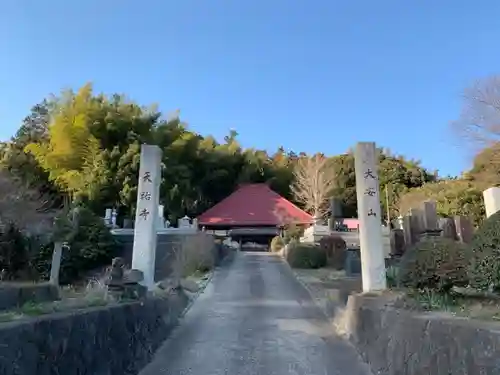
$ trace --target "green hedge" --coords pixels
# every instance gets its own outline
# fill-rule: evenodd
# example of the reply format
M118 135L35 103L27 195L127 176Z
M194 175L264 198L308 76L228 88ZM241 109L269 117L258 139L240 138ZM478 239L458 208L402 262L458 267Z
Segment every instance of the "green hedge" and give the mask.
M57 235L52 241L42 246L35 261L37 269L42 278L47 279L50 277L50 268L54 244L54 240L63 240L68 243L68 248L64 248L62 256L60 274L60 282L64 284L72 282L81 278L87 272L91 270L109 265L117 250L117 243L110 231L104 224L103 219L94 214L89 210L85 208L80 208L78 212L78 224L71 228L67 225L68 217L59 218L62 224ZM64 230L60 229L62 226Z
M292 243L289 247L286 256L287 260L291 267L296 268L305 268L314 269L323 267L327 265L327 258L326 251L320 247L316 245L312 245L297 243Z
M345 240L341 236L335 235L331 235L321 238L319 243L321 248L323 248L326 253L327 257L327 264L335 269L340 270L344 269L345 265L347 246Z
M422 240L406 251L401 260L398 272L398 283L402 286L418 289L430 289L445 293L449 291L453 286L466 286L468 282L467 275L467 268L469 260L469 250L466 245L446 238L436 237L431 237Z
M480 290L491 290L496 292L500 292L500 211L487 218L479 228L474 235L470 246L471 250L471 257L468 272L471 286Z

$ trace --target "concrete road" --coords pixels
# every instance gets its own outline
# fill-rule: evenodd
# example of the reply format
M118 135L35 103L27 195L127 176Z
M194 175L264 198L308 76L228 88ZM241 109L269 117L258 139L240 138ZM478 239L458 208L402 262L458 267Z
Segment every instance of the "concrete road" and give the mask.
M157 352L153 361L139 375L294 375L366 375L370 373L357 355L354 349L341 339L334 335L330 326L318 308L314 306L309 295L297 281L284 261L272 254L243 252L238 254L231 265L217 270L211 282L186 315L179 326Z

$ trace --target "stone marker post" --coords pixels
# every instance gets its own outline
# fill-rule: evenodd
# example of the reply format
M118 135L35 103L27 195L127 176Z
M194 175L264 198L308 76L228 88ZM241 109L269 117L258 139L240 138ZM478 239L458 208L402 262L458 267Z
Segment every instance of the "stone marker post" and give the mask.
M162 153L159 147L152 145L141 145L140 165L138 183L137 204L135 221L133 251L132 260L132 268L142 271L144 276L143 285L149 289L153 289L155 285L154 275L155 273L155 262L157 238L158 209L159 203L159 191L161 180L161 161Z
M63 247L63 243L57 240L54 244L54 248L53 250L51 266L50 275L50 283L55 285L59 285L59 278L61 262Z
M383 242L382 238L381 215L380 199L379 195L378 164L375 143L371 142L359 142L356 147L355 154L355 168L359 226L359 235L361 259L363 291L365 292L386 289L386 274Z
M485 207L486 212L486 216L488 217L500 210L500 187L492 187L483 191L483 196Z

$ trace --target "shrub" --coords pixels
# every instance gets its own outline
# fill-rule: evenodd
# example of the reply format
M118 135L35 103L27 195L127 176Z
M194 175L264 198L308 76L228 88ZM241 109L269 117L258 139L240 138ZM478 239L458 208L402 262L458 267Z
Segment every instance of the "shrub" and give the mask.
M399 268L397 266L391 265L393 266L389 266L386 270L386 278L388 287L391 288L397 287L398 283Z
M293 241L294 240L298 241L303 234L305 229L301 226L296 224L290 224L285 228L284 235L284 243L287 244Z
M335 269L340 270L345 267L346 253L347 246L343 238L337 235L331 235L321 238L319 243L321 248L325 251L327 258L327 264Z
M117 244L113 236L105 225L102 219L94 214L89 210L85 208L80 208L78 212L78 221L70 230L67 225L64 225L63 237L60 232L56 231L56 236L48 243L41 247L39 254L35 263L39 272L43 278L49 278L54 241L67 241L68 247L63 249L60 272L60 281L64 284L72 282L81 278L86 272L109 264L116 254ZM60 219L61 222L65 221Z
M286 254L287 260L291 267L296 268L308 268L313 269L320 268L326 266L327 262L326 252L320 247L316 245L309 245L297 243L290 246Z
M500 292L500 211L487 218L475 233L470 244L471 256L468 272L471 286L480 290L491 290L496 292Z
M272 240L270 246L272 252L278 252L283 248L285 244L283 240L280 236L275 236Z
M172 267L172 275L175 279L179 279L187 277L197 272L207 272L214 268L218 250L212 237L203 233L199 233L194 235L183 236L181 241L174 248L174 257Z
M21 271L26 270L29 264L28 245L28 240L14 224L8 224L0 233L0 270L2 273L2 279L6 280L15 279Z
M436 237L423 239L407 251L405 253L401 259L398 275L398 283L402 286L418 289L429 289L445 293L449 291L453 286L465 286L467 282L468 249L466 245L446 238Z

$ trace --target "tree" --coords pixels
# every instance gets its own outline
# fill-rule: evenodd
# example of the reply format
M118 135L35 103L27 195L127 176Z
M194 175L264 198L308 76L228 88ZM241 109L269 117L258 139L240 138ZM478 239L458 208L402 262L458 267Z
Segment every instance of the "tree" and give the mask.
M26 153L24 149L29 144L35 142L46 142L48 137L48 126L50 119L50 111L54 104L53 100L44 99L43 101L33 107L30 114L24 118L21 126L14 136L9 141L4 143L0 155L0 168L7 170L10 176L44 195L49 195L53 198L49 201L53 203L55 208L60 206L62 202L60 193L49 180L48 173L44 170L40 166L32 154Z
M484 146L500 141L500 76L490 76L479 80L469 87L464 90L462 108L460 115L458 120L452 122L452 126L459 136L463 136L469 140Z
M99 192L100 188L107 180L106 171L99 142L91 133L89 126L91 119L90 114L94 104L92 97L92 85L84 85L76 95L68 95L58 103L48 127L48 140L30 143L25 147L25 151L32 154L40 165L49 175L49 179L55 183L60 190L68 194L71 200L79 198L92 198Z
M296 200L304 206L305 210L309 212L316 218L321 218L325 216L328 211L328 199L331 195L334 184L334 175L332 170L328 166L328 160L323 154L317 154L311 157L305 156L299 158L295 167L294 172L295 180L291 186L291 190Z
M452 217L456 215L469 216L476 226L480 224L485 216L485 210L481 191L472 182L463 180L440 180L442 181L424 184L423 186L409 190L402 195L399 200L399 204L400 212L404 214L411 208L417 208L424 200L432 200L436 201L438 214L444 217Z
M54 199L48 194L42 194L36 189L31 188L4 169L0 174L0 222L2 225L13 224L18 228L24 231L37 234L42 233L51 228L54 218L58 214L58 210L52 209L53 205L49 200Z
M474 159L472 168L467 172L463 174L464 179L474 181L476 185L479 188L483 190L496 185L500 184L500 142L494 144L490 147L486 147L477 154Z
M408 160L403 157L389 154L388 150L384 151L379 148L379 171L380 191L384 192L387 186L389 194L389 211L392 217L398 214L398 208L397 204L399 196L408 189L421 186L425 183L436 180L437 172L431 173L421 166L418 161ZM330 168L334 171L335 177L334 189L332 195L342 200L344 217L357 217L357 209L356 183L353 152L351 151L346 154L335 156L329 159ZM383 193L380 195L382 211L387 212L387 203Z

